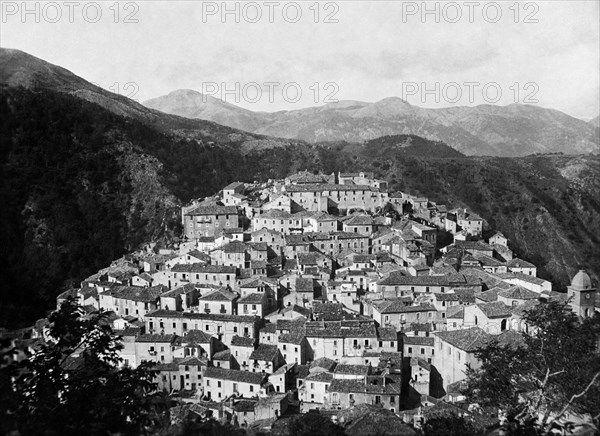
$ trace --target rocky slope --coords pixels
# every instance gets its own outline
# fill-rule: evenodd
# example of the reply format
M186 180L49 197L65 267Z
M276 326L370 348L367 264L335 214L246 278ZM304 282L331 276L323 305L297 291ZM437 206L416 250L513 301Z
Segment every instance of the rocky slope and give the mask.
M233 127L264 135L315 142L344 140L350 142L359 142L387 135L402 134L413 134L445 142L466 155L521 156L537 153L561 152L572 154L600 152L598 132L593 125L555 110L526 105L516 104L505 106L483 105L472 107L455 107L440 109L426 109L414 106L399 98L392 97L373 103L346 101L297 110L272 113L252 112L190 90L180 90L144 103L148 107L168 113L214 121Z

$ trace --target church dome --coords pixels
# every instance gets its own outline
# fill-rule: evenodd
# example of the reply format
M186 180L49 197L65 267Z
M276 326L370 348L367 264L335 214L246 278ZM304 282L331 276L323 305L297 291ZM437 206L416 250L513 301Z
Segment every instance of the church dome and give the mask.
M573 278L571 283L571 287L582 290L587 289L591 289L592 285L590 276L583 270L580 270Z

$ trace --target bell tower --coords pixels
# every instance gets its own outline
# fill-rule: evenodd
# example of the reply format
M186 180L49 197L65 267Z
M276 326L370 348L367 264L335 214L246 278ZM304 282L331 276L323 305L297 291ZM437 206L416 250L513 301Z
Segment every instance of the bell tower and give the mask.
M596 288L592 286L591 278L584 270L580 270L573 278L570 286L567 287L568 296L572 309L580 318L585 318L594 316L596 296Z

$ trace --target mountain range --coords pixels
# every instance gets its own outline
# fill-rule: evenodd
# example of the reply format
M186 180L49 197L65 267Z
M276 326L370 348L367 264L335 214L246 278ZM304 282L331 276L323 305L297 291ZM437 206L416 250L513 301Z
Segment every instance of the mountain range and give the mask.
M55 303L55 295L147 241L156 241L160 244L176 241L180 234L180 206L192 199L209 196L234 180L249 182L279 179L301 169L330 174L335 171L372 171L377 178L389 179L391 189L403 191L454 207L468 207L483 217L492 228L504 232L518 256L537 264L542 277L553 280L560 290L580 267L586 267L597 281L600 276L600 157L596 155L537 155L520 158L468 156L448 144L414 135L391 135L360 142L336 141L310 143L301 140L275 138L207 121L164 113L97 87L69 71L17 50L0 49L0 246L0 276L4 281L0 297L0 324L13 326L33 321ZM363 104L364 110L396 111L397 101L389 107ZM347 103L346 110L358 111L359 102ZM315 113L332 109L314 108Z
M313 142L336 141L360 142L387 135L402 134L412 134L444 142L466 155L521 156L538 153L562 152L567 154L600 153L600 143L598 131L593 120L589 123L556 110L521 104L512 104L507 106L483 105L472 107L452 107L440 109L427 109L412 105L397 97L386 98L377 102L345 101L297 110L273 112L254 112L192 90L183 89L143 102L147 107L188 118L208 120L231 127L262 135Z

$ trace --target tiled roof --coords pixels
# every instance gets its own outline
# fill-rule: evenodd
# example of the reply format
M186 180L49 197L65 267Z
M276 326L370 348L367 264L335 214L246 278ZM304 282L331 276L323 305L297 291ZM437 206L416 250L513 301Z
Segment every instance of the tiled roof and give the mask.
M135 342L147 342L152 343L156 342L165 343L170 343L175 342L178 338L178 336L173 334L173 335L150 334L149 334L144 334L136 337Z
M184 336L183 341L185 343L210 343L212 339L212 336L200 330L191 330Z
M460 299L458 295L453 293L435 293L434 296L437 301L460 301Z
M456 241L453 245L455 248L467 250L486 251L493 251L493 248L488 244L481 241Z
M224 351L217 352L213 355L212 360L215 361L226 361L230 359L231 357L231 351L229 350L222 350Z
M250 358L254 360L269 361L273 361L277 355L279 351L276 345L261 344L251 353Z
M286 186L286 192L311 192L334 191L380 191L377 189L371 187L367 185L344 185L328 184L325 183L321 184L312 184L292 185Z
M461 330L436 332L435 335L444 341L466 352L471 352L481 347L486 345L490 337L485 331L478 327L472 327L472 328Z
M174 265L171 269L172 272L180 272L206 274L235 274L236 270L235 266L213 265L207 265L200 263L195 263L193 264L178 264Z
M364 226L369 225L369 226L373 224L373 219L371 216L367 215L355 215L352 217L344 223L344 225L353 226Z
M480 303L476 306L489 318L505 318L511 316L511 308L504 303L499 301L487 303Z
M233 206L222 206L214 204L215 205L202 205L195 208L184 214L187 216L216 215L236 215L238 212L237 207Z
M334 370L334 374L358 375L368 375L370 372L370 366L364 365L338 364Z
M497 297L499 292L499 289L491 289L477 294L475 294L475 298L482 301L487 302L493 302L497 301Z
M334 379L329 387L328 392L360 393L381 394L383 393L396 395L400 394L400 382L393 379L393 377L388 376L384 385L382 376L369 377L370 384L361 381L342 379ZM377 384L373 383L377 380Z
M532 299L537 299L541 296L537 293L532 291L521 286L514 286L506 290L499 292L498 295L506 298L527 300Z
M199 297L199 301L232 301L236 299L238 295L234 293L224 289L220 289L211 292L203 296Z
M315 372L310 374L305 378L306 382L312 381L315 382L331 382L333 379L333 374L328 372Z
M252 293L238 300L238 305L243 304L258 304L262 303L264 296L263 294L259 293Z
M436 311L435 307L427 302L423 304L414 306L408 305L401 299L395 299L393 300L382 300L374 303L374 304L382 314L399 313L408 313L419 312Z
M448 309L446 319L464 319L464 307L462 306L459 306Z
M255 342L257 341L253 338L234 335L231 341L231 346L236 346L243 347L254 348Z
M239 382L254 384L262 384L265 379L267 374L221 368L215 367L207 367L204 377L209 378L225 380L229 380Z
M314 283L312 278L297 277L295 287L296 292L307 293L313 293L314 291Z
M434 345L434 337L412 336L406 336L403 338L404 344L405 345L409 345L428 346L433 347Z
M245 323L253 323L257 322L257 317L252 316L248 316L224 314L220 314L188 312L184 312L169 310L165 310L161 309L146 315L146 318L179 318L184 319L207 320L225 322L225 321Z
M269 323L271 322L267 323L266 322L265 326L260 329L260 333L268 333L275 334L276 332L276 324L274 323Z
M392 327L380 327L378 330L378 339L381 340L397 341L398 335L396 329Z
M160 285L159 286L143 288L130 286L117 287L111 290L113 297L132 301L145 302L153 302L157 301L162 293L169 289L166 286Z
M513 258L513 259L506 263L509 268L511 267L520 268L535 268L535 265L532 264L524 260L517 258Z
M383 279L378 282L379 285L398 285L421 286L448 286L449 282L445 276L403 276L400 271L392 271L387 278Z
M468 304L475 303L475 290L472 288L461 287L459 288L454 288L454 294L458 296L460 302L464 304Z
M306 322L306 337L324 337L347 338L371 338L375 339L377 336L375 325L371 322L367 323L357 323L354 325L342 325L343 321L338 321L324 322L319 321L315 322Z
M245 188L245 183L241 182L232 182L223 188L223 190L234 190L241 187L241 188Z
M246 244L242 242L238 241L233 241L217 249L218 250L223 250L224 253L245 253L245 252L248 248Z
M317 368L322 368L329 372L333 371L338 363L333 360L325 357L323 357L315 360L310 364L310 368L311 370Z
M290 183L308 184L321 183L327 183L328 179L325 175L317 174L313 174L307 171L301 171L288 177Z

